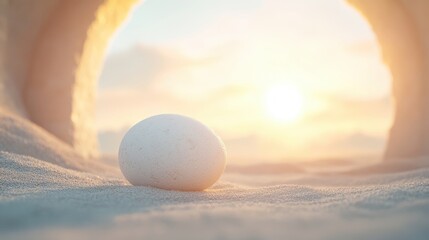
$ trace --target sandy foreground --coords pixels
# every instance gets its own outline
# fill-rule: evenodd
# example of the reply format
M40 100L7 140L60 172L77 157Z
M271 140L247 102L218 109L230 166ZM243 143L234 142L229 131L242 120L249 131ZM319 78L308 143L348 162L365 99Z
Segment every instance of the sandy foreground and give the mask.
M398 173L363 175L300 173L269 174L258 175L236 171L228 171L217 184L210 189L203 192L182 192L168 191L145 187L130 186L120 175L107 177L103 174L89 173L69 169L24 155L0 152L0 239L120 239L132 238L145 239L350 239L429 239L429 168Z

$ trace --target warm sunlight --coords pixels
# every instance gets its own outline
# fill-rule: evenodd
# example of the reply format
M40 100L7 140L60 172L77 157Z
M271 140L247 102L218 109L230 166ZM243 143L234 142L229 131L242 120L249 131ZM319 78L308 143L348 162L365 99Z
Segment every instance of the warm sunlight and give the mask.
M278 85L270 88L265 92L264 101L266 113L270 116L269 117L277 121L281 121L286 123L290 123L295 121L300 118L303 112L304 98L301 92L297 88L292 85Z
M193 0L186 4L171 0L148 0L135 9L128 22L117 33L107 54L98 89L95 125L99 132L100 152L116 156L121 141L129 127L150 116L167 113L190 116L213 128L228 148L228 162L235 164L249 164L262 162L293 162L311 159L365 156L379 157L383 150L386 137L392 118L390 74L387 67L381 60L379 46L368 22L344 1L336 0L319 2L308 0L267 1L254 0L221 1ZM175 8L164 8L173 4Z
M0 0L0 240L113 239L282 239L353 240L382 239L429 240L429 20L429 0L96 0Z

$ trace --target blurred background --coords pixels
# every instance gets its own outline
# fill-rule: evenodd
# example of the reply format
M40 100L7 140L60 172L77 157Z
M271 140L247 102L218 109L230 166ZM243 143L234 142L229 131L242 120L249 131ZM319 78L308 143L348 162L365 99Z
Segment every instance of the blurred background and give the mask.
M147 117L163 113L177 113L196 118L215 130L223 139L228 150L229 164L252 164L266 162L293 162L317 159L356 158L376 159L381 156L392 119L391 76L380 55L380 50L374 34L365 19L343 0L318 1L308 0L181 0L146 0L138 5L111 42L100 78L98 89L96 119L100 148L104 154L116 154L122 137L130 126Z

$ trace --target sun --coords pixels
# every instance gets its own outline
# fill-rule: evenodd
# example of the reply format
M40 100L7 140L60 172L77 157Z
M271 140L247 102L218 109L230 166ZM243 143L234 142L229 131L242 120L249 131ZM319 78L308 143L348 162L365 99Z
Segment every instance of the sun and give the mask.
M302 116L304 103L304 98L301 92L295 87L292 85L281 84L283 85L277 85L267 89L264 95L264 107L268 116L274 120L283 122L288 123L294 122Z

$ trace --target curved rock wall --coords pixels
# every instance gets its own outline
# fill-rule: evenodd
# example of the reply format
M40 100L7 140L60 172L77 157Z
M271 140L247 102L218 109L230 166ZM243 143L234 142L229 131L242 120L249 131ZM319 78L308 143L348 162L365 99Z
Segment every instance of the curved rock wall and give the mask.
M381 47L384 60L389 67L392 74L393 86L392 90L395 103L395 118L390 132L384 158L389 161L397 161L403 159L425 156L429 154L429 70L429 22L427 18L429 11L429 1L421 0L349 0L368 20L376 34Z
M94 98L97 76L103 60L105 49L110 37L127 15L135 0L42 0L36 1L14 0L7 1L1 0L1 34L0 52L4 53L0 59L1 63L0 76L0 106L1 110L13 113L30 120L70 145L84 156L97 154L96 135L93 128Z

